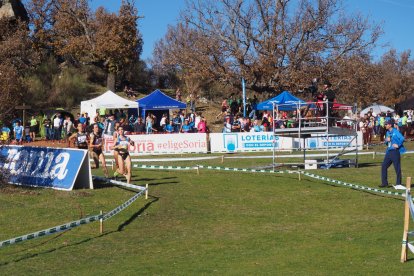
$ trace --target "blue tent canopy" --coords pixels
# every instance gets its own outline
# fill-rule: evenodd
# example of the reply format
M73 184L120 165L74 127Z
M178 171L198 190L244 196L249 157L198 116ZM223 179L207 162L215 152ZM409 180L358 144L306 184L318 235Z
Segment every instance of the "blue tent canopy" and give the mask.
M157 89L150 94L142 98L137 100L142 115L144 118L146 110L159 110L180 109L184 109L186 108L186 104L182 102L176 100L164 94L164 93Z
M267 100L258 104L257 109L260 110L273 110L273 104L278 105L278 110L289 111L296 110L296 109L306 105L308 104L304 101L294 96L289 92L287 91L283 91L282 93L273 98Z

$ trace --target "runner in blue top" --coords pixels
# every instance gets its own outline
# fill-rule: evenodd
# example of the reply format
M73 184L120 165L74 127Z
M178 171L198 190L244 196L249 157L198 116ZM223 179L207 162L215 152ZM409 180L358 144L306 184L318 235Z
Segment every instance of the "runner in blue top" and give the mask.
M385 125L386 131L387 129L386 135L385 142L387 146L386 153L382 164L382 168L381 173L382 183L379 187L388 187L387 170L392 163L396 173L396 185L401 185L401 166L400 162L401 162L400 154L404 153L406 150L403 144L404 142L404 138L398 130L393 127L395 121L391 120L388 120Z
M20 145L22 144L23 135L24 129L20 122L21 121L16 121L16 127L15 125L14 130L15 142Z

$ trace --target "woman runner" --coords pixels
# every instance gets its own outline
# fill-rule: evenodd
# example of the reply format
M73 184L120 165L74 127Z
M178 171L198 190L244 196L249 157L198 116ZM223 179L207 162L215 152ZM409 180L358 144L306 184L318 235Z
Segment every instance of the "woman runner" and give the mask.
M114 147L113 148L114 150L118 149L118 162L119 168L115 171L114 176L116 177L120 174L124 175L127 179L127 183L130 183L131 179L131 157L130 157L128 149L129 145L134 145L134 143L130 138L125 136L124 134L124 130L122 126L121 125L118 129L118 136Z
M78 124L77 130L78 128L78 132L73 134L68 138L69 142L68 143L72 142L74 139L74 143L78 149L88 149L87 136L87 135L83 130L83 128L81 124Z
M90 135L90 144L91 154L93 159L95 163L95 168L99 168L99 160L101 161L103 169L105 175L108 179L108 171L106 166L105 157L102 149L103 145L103 141L99 128L98 124L94 124L93 128L93 132Z

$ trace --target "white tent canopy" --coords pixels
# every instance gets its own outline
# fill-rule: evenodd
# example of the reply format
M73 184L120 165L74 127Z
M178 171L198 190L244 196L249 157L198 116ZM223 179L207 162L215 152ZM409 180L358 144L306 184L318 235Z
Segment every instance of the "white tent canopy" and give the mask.
M377 104L372 104L374 105L369 106L361 111L360 114L362 116L368 113L372 107L374 113L377 115L383 112L386 113L387 111L394 112L394 110L393 109L386 106Z
M97 109L103 108L110 109L121 109L134 108L138 108L138 102L128 100L117 95L113 91L108 90L108 91L101 95L95 98L81 102L81 113L87 112L93 122Z

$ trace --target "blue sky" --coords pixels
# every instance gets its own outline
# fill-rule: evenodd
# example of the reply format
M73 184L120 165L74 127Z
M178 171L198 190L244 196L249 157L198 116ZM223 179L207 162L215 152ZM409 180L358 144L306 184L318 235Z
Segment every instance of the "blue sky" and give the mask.
M395 48L399 52L409 49L414 50L414 0L344 0L344 6L348 12L359 12L364 15L368 15L373 20L381 24L384 30L384 34L380 42L381 45L388 44L385 46L378 46L372 54L376 59L391 48ZM168 25L174 25L177 21L180 10L185 7L185 0L136 0L136 4L139 14L145 18L139 19L139 28L143 36L144 44L142 59L146 59L151 58L154 44L158 40L162 38L166 33ZM92 7L103 6L111 11L117 11L122 0L91 0Z

